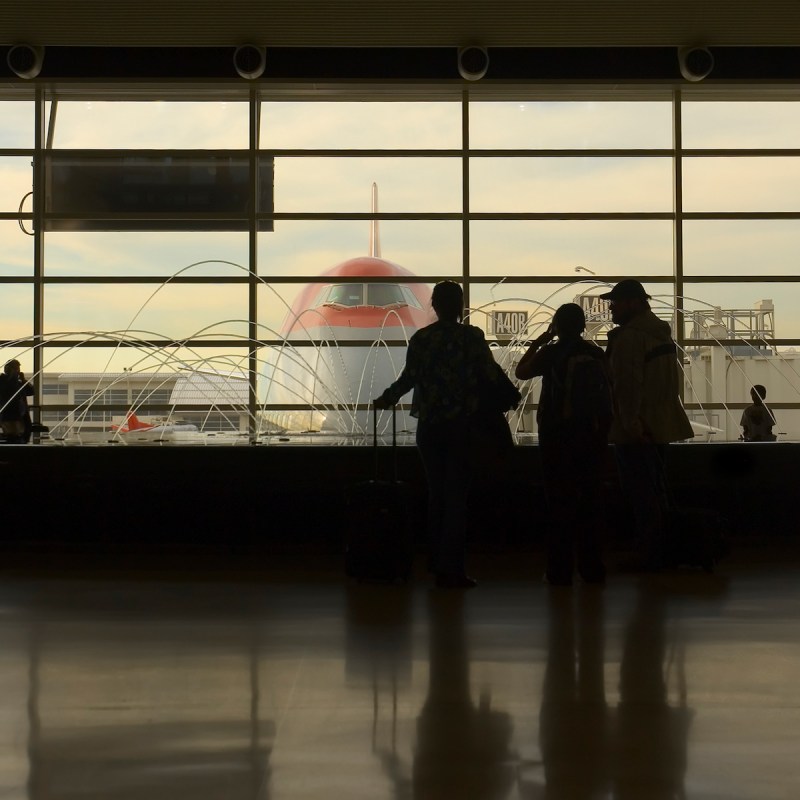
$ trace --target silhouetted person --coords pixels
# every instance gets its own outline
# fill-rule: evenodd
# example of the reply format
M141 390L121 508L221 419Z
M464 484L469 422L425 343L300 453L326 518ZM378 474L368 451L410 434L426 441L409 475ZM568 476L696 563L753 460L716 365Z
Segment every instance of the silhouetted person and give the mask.
M591 800L608 795L609 736L604 683L604 612L602 590L588 588L574 597L573 593L551 592L548 598L548 646L540 715L540 745L546 783L544 797L554 800Z
M5 364L3 373L0 377L0 423L7 443L23 443L29 440L31 429L31 420L26 398L34 394L33 386L25 378L20 368L20 362L13 358Z
M676 344L672 339L670 325L656 316L650 309L649 296L639 281L626 278L600 297L609 300L613 323L618 326L608 333L608 355L613 382L614 416L609 438L615 445L622 488L630 503L633 512L641 569L656 570L663 568L667 530L668 501L664 465L667 443L693 438L693 430L680 400L681 376Z
M663 592L658 586L642 584L639 588L636 605L626 631L620 668L620 699L616 712L615 755L613 762L615 791L613 796L619 800L674 800L685 797L684 783L687 764L687 742L692 713L687 706L687 694L682 643L678 641L667 647L665 603ZM670 706L667 679L671 673L678 690L678 705Z
M740 423L742 430L741 439L745 441L776 441L776 435L771 431L776 422L775 417L771 409L764 403L767 393L766 389L763 385L757 384L751 388L750 393L752 404L744 409Z
M545 579L552 585L568 585L572 583L575 560L582 579L587 582L603 582L605 575L598 532L598 501L600 484L607 457L607 439L611 416L610 378L604 352L596 345L581 338L586 324L583 311L577 304L569 303L558 308L547 331L534 341L516 367L516 377L522 379L543 376L537 418L540 454L550 516L546 538L546 564Z
M464 308L463 291L454 281L443 281L435 285L432 295L432 306L438 318L436 322L417 331L410 339L405 366L399 378L374 401L375 408L389 408L410 390L414 388L411 415L418 418L416 441L425 468L428 490L429 529L431 540L431 568L436 575L437 586L444 588L471 588L476 582L466 574L465 553L468 496L471 477L470 452L470 423L478 408L480 381L497 381L496 365L482 331L476 327L462 323Z
M501 800L509 795L514 779L514 768L509 748L512 730L511 718L507 713L491 710L489 692L483 692L476 707L470 695L469 652L466 645L463 612L464 597L460 594L430 593L429 598L430 638L429 657L429 687L426 699L417 721L417 737L413 769L413 797L418 800Z

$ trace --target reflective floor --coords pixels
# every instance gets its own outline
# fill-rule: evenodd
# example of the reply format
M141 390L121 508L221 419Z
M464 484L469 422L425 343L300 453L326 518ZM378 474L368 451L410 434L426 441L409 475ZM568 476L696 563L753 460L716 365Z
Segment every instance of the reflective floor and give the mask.
M409 588L346 584L331 563L309 572L293 566L244 575L111 574L45 575L8 569L0 574L0 798L158 800L248 798L455 798L467 800L506 798L758 799L800 798L800 584L794 558L734 559L714 576L691 573L658 576L612 575L606 588L546 589L533 555L507 561L472 565L482 584L472 592L431 590L421 576Z

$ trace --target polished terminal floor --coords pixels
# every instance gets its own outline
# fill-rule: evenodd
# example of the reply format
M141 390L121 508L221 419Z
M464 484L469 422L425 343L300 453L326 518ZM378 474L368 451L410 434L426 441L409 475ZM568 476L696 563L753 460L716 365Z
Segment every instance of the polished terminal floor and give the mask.
M473 562L481 586L471 592L432 590L421 574L409 587L350 584L339 576L336 564L278 564L245 572L214 572L0 569L0 740L0 799L207 800L271 798L423 799L576 798L768 800L800 797L800 591L796 556L754 550L736 554L715 575L687 572L650 576L612 573L606 588L549 589L541 584L535 555Z

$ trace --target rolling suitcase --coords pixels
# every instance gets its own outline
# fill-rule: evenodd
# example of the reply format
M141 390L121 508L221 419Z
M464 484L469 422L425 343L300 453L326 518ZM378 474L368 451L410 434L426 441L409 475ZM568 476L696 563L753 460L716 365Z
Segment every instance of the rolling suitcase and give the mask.
M352 486L347 496L347 529L345 545L345 569L347 575L361 581L407 581L411 572L413 560L413 543L410 514L410 493L408 485L397 480L396 410L392 407L392 447L393 478L389 480L379 479L377 432L377 409L373 409L374 478Z

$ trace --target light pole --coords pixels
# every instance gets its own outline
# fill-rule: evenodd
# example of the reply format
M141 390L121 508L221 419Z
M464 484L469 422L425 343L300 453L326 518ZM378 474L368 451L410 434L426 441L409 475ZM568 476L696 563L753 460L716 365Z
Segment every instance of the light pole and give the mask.
M592 275L596 275L596 272L590 269L583 266L577 265L574 269L576 273L581 272L585 272Z

